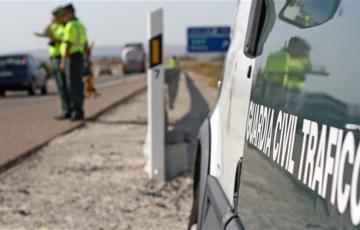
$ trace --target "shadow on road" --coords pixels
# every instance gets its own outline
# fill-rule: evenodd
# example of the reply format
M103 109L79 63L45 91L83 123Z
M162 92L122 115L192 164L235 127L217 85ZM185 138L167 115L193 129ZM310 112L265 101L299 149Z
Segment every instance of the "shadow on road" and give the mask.
M168 100L169 108L172 110L174 108L174 104L178 93L178 88L180 77L180 69L176 68L177 69L166 69L165 72L165 83L167 84L168 92Z
M189 112L175 123L172 130L167 132L166 139L167 146L171 145L186 144L186 151L188 164L186 169L192 169L193 163L195 158L196 148L196 139L198 131L209 112L209 104L203 96L200 91L194 83L194 81L185 73L185 78L187 87L190 94L191 102L190 108Z

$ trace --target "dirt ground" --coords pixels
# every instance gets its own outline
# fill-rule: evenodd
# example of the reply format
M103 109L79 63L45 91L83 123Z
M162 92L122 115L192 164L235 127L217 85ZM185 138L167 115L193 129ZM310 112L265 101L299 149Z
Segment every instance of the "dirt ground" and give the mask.
M167 183L155 182L149 180L144 170L145 160L142 150L146 131L146 93L144 92L127 103L122 105L96 120L88 122L85 127L58 138L53 141L39 153L23 164L1 176L0 187L0 229L150 229L186 229L192 198L192 180L190 175L185 175Z

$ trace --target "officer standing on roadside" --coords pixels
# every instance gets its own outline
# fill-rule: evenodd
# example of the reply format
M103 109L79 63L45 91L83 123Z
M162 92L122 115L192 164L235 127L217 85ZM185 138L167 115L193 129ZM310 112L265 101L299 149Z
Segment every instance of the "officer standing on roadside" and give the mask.
M64 73L60 69L61 57L60 46L63 38L64 32L64 11L63 7L57 7L52 13L54 17L53 21L49 25L45 30L44 33L45 36L49 37L50 40L49 45L49 54L51 61L55 78L56 83L58 90L62 108L60 113L54 117L57 119L66 119L71 117L70 111L70 105L69 94L67 86L66 77Z
M267 105L278 106L270 103L274 103L280 104L292 112L296 112L296 103L304 86L305 78L311 68L309 56L309 53L311 49L310 45L303 39L298 37L292 37L289 41L288 46L278 51L271 53L270 54L267 59L264 74L264 79L266 83L265 100L269 103Z
M178 61L176 57L177 56L172 56L169 60L169 68L172 69L177 69L178 67Z
M84 112L83 108L84 100L84 85L82 77L83 77L84 61L84 56L85 54L87 59L89 55L89 50L87 40L86 30L84 26L77 18L75 14L75 10L72 4L69 4L64 7L64 19L65 23L63 41L61 45L61 52L62 58L60 67L62 72L66 74L66 78L68 85L70 96L71 120L75 121L84 119Z

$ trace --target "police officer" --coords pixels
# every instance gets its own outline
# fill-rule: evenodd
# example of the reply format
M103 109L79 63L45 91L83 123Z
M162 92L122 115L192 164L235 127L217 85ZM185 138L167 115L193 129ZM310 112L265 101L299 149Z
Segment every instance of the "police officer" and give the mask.
M61 56L60 47L63 38L64 32L64 11L63 7L57 7L52 13L54 17L53 21L49 25L45 30L44 35L50 38L49 47L49 55L52 63L53 71L61 102L61 113L54 117L57 119L66 119L71 117L70 111L70 106L69 93L67 87L66 78L60 69Z
M172 56L169 60L169 65L170 69L177 69L178 67L178 62L176 56Z
M305 76L309 71L311 67L310 65L309 54L311 48L307 42L303 39L298 37L292 37L289 41L287 48L271 53L267 59L264 74L264 79L268 86L266 91L265 102L266 100L268 105L278 106L276 104L283 104L289 111L295 112L296 108L296 102L304 86Z
M288 50L289 56L290 54L288 66L289 72L286 79L285 78L284 87L288 90L297 91L301 92L304 86L305 76L309 71L311 67L309 57L309 52L311 48L309 44L304 40L298 37L292 37L289 42Z
M84 117L83 102L84 104L84 86L82 76L83 76L84 60L84 55L88 56L89 51L87 43L87 39L86 30L83 24L77 18L75 14L75 10L72 4L64 6L64 19L66 23L64 29L64 34L63 41L61 45L61 53L62 57L61 64L61 69L66 75L70 96L71 120L82 120Z

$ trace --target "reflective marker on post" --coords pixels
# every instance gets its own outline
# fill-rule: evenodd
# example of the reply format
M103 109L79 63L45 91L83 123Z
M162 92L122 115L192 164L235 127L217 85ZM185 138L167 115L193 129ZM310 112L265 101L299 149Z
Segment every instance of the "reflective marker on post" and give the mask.
M162 36L161 34L157 36L150 39L150 68L152 68L158 65L162 64Z
M148 142L148 172L150 177L159 180L165 180L165 121L164 98L164 76L162 40L163 26L163 12L161 8L148 14L147 36L149 43L149 68L147 73L148 75Z

